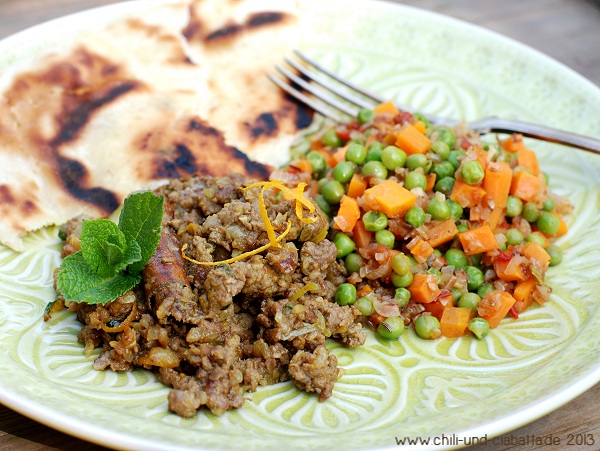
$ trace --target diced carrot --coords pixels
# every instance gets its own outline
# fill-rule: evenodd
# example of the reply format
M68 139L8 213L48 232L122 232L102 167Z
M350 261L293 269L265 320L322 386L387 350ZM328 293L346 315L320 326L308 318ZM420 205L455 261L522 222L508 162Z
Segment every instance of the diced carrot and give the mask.
M519 134L514 134L509 137L501 142L502 148L508 152L515 153L520 149L526 148L523 140L523 135Z
M541 194L541 183L539 177L524 170L519 170L513 177L510 190L510 194L523 200L526 201L536 202L539 198Z
M535 152L523 146L517 150L517 164L526 168L530 170L532 174L537 175L540 173L540 169L538 161Z
M487 192L485 197L489 205L495 209L501 209L505 207L507 202L508 197L511 186L512 176L512 171L509 165L504 162L490 162L485 171L485 176L483 182L483 189Z
M559 220L559 227L557 231L553 236L555 237L559 237L565 235L568 231L568 227L566 223L560 214L555 211L550 211L550 213L557 217Z
M494 208L490 213L488 221L489 226L492 231L496 231L495 230L502 220L504 218L505 208Z
M398 132L396 131L392 131L385 136L383 141L386 146L393 145L395 145L398 135Z
M423 304L424 309L429 312L439 320L440 320L444 311L448 307L454 307L454 302L450 294L448 302L444 303L438 299L432 302Z
M485 190L480 185L470 185L461 180L457 179L453 187L450 197L450 199L458 203L464 208L471 208L479 204L486 194Z
M344 195L341 200L339 209L337 214L333 220L333 227L347 233L352 231L361 215L360 208L356 199L355 198Z
M430 139L411 124L407 123L400 130L397 135L395 145L407 153L407 155L416 154L424 154L429 150L431 142Z
M334 167L339 163L343 161L345 161L345 156L348 146L344 146L336 151L331 157L328 162L330 166L330 167Z
M509 265L510 261L502 261L498 260L493 264L494 270L499 279L505 281L522 281L526 279L528 275L524 266L520 264L513 264L519 260L517 260L511 265Z
M424 123L420 121L416 121L413 125L418 131L424 134L427 132L427 129Z
M416 196L397 182L391 179L388 179L364 191L363 198L364 202L370 209L380 211L384 213L389 217L394 217L402 215L408 210L416 204Z
M514 305L514 308L517 313L520 313L524 311L532 304L533 300L532 294L536 286L536 281L534 277L530 277L524 281L518 283L515 287L513 292L513 296L516 301Z
M367 231L364 226L363 222L359 219L356 223L352 231L352 238L358 248L363 248L370 244L373 236L373 232Z
M523 247L520 253L526 258L533 259L539 262L545 272L549 265L550 260L550 256L541 245L536 242L531 242L527 242Z
M443 336L450 338L460 337L464 335L466 331L472 316L472 311L470 308L452 307L448 307L444 309L440 322L440 330Z
M395 115L400 114L400 112L396 106L391 101L387 101L376 106L373 110L376 113L386 113Z
M484 297L478 308L479 315L488 321L490 328L494 328L498 326L501 321L506 315L515 303L516 301L512 295L506 292L495 290Z
M435 276L431 274L415 274L413 278L413 282L409 285L408 289L411 293L411 297L415 302L424 303L429 303L434 301L440 293L441 291L437 284Z
M452 217L442 222L434 227L429 229L427 241L432 248L435 248L445 243L450 241L458 234L458 230L456 226L455 221Z
M435 185L437 176L435 173L431 173L426 176L426 185L425 192L431 192L433 189Z
M484 170L487 168L487 153L482 147L475 145L473 147L474 153L475 151L477 161L478 161Z
M357 173L355 173L350 181L348 186L347 195L353 198L357 198L362 196L367 187L367 182L362 176Z
M298 159L291 161L289 164L289 169L296 172L304 172L310 174L312 174L313 169L311 164L308 160L304 159Z
M373 292L373 290L371 286L367 284L362 287L362 288L358 290L356 294L357 298L363 297L368 294L372 292Z
M434 248L426 241L421 238L416 238L416 242L410 249L411 254L414 256L418 263L422 263L426 261L434 252Z
M473 255L499 248L498 242L488 224L484 224L479 226L458 234L459 240L466 255Z

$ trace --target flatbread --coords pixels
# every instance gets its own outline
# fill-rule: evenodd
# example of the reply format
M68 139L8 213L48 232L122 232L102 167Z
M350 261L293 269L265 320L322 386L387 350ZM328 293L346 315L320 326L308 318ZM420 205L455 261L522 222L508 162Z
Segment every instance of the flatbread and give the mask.
M191 0L148 7L134 15L122 17L95 31L79 33L71 39L54 45L51 51L0 75L0 91L4 100L0 106L0 242L16 250L23 249L22 236L29 231L64 222L81 213L97 216L107 216L133 191L158 185L167 179L199 173L221 176L234 172L265 179L274 167L287 161L289 146L298 130L309 124L311 117L305 109L284 96L264 75L297 44L299 29L294 3L270 0Z

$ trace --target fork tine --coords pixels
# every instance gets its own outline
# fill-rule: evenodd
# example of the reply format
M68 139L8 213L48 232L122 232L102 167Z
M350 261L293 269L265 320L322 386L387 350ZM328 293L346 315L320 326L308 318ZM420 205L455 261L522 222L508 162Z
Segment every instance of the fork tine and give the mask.
M343 120L341 116L337 114L332 110L315 101L277 77L271 74L267 74L267 77L274 83L293 97L304 103L315 111L337 122L341 122Z
M334 98L327 95L327 93L317 88L286 69L278 65L275 65L277 70L297 85L302 87L305 91L309 92L322 101L342 112L351 116L355 116L358 112L350 107L338 101Z
M294 52L298 57L335 80L347 86L378 103L382 103L386 101L386 99L341 77L335 73L324 67L320 64L300 51L295 48Z
M286 62L312 81L322 86L335 94L341 98L348 101L361 108L366 108L370 109L374 107L373 102L363 100L346 92L339 88L339 85L335 85L326 80L315 73L310 71L308 68L289 58L285 58ZM345 80L343 83L345 86L349 86Z

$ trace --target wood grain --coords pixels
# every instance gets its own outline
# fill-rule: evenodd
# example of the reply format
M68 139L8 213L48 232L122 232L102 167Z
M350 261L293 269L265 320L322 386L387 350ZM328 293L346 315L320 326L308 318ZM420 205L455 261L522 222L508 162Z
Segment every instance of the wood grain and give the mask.
M522 42L556 59L600 86L600 2L592 0L516 0L491 1L470 0L407 0L398 2L438 12L477 24ZM469 447L469 451L531 450L546 451L565 449L572 451L590 451L600 449L600 411L596 402L600 397L600 383L554 412L502 436L493 443ZM0 404L0 450L38 451L83 449L96 451L108 449L81 440L47 427ZM41 22L92 7L115 3L115 0L0 0L0 38L4 37ZM517 444L519 439L549 437L558 437L560 445L538 445L525 446ZM570 437L576 437L580 434L592 438L596 444L580 445L567 443ZM119 444L108 444L117 448Z

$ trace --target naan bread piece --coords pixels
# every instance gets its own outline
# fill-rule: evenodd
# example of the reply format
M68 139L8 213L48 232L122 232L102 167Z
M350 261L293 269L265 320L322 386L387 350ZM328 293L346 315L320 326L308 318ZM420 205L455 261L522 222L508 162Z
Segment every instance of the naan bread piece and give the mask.
M256 178L266 178L273 167L256 161L273 163L286 162L289 145L298 129L308 124L310 117L266 80L266 54L279 61L291 48L279 45L282 33L291 43L296 34L293 16L280 25L269 44L267 24L284 15L278 12L278 2L228 1L214 3L206 1L172 3L145 8L138 14L120 19L93 33L81 33L67 43L58 43L49 54L20 69L0 75L0 90L5 101L0 106L0 241L16 250L23 249L22 236L28 231L63 222L81 213L107 217L131 191L155 186L169 178L201 173L221 176L236 171ZM238 23L265 33L249 33L220 41L218 46L205 42L194 45L192 32L201 4L209 9L201 13L205 21L210 13L212 25ZM251 54L264 66L256 72ZM270 18L258 24L256 17ZM224 54L243 52L241 57Z
M234 0L202 0L193 2L190 8L190 21L183 33L189 43L189 53L193 61L201 67L208 66L213 69L208 75L208 83L214 101L207 115L213 125L223 131L227 142L241 149L252 158L258 161L279 166L287 162L289 155L287 151L291 143L290 137L300 128L308 126L312 118L304 109L300 109L279 90L272 88L272 83L265 75L297 46L299 20L296 2L268 0L245 2Z

